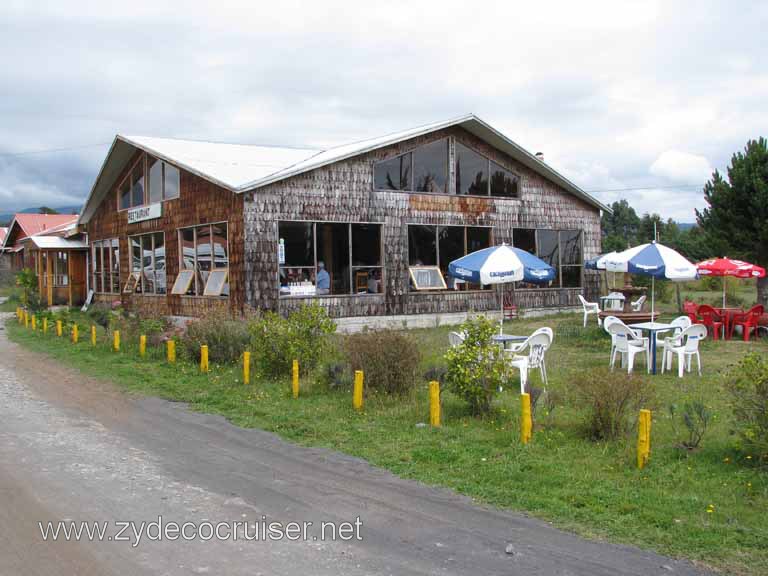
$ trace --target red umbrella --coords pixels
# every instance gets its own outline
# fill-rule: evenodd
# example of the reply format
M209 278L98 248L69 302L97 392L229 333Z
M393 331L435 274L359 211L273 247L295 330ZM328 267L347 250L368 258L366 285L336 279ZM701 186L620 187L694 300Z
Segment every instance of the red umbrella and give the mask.
M727 258L716 258L703 261L697 264L697 268L700 275L705 276L731 276L739 278L760 278L765 277L766 273L765 269L759 266L743 261ZM723 307L725 307L725 280L723 283Z

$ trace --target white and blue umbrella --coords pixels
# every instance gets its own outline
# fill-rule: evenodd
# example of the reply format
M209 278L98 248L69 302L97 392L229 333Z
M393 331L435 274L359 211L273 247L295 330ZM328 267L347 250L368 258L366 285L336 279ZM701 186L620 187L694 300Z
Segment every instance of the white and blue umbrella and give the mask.
M533 283L546 283L555 279L556 275L555 269L544 261L521 249L504 244L479 250L449 263L448 274L455 278L482 285L501 284L518 281L523 281ZM503 324L503 299L500 295L502 317Z
M586 269L597 270L606 270L606 262L607 260L616 256L617 252L613 251L608 253L607 253L591 259L585 261L584 265Z
M654 282L656 278L677 281L693 280L698 278L696 265L690 262L683 256L674 250L654 241L631 248L617 254L605 260L605 269L614 272L621 272L651 276L652 280L652 300L651 311L653 320L654 308Z

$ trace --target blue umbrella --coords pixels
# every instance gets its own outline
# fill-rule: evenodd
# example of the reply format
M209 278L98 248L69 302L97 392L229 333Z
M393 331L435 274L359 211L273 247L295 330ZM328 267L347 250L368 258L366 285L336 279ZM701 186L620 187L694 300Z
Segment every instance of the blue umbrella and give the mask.
M449 263L448 272L450 276L470 282L486 285L491 284L503 284L522 280L531 283L546 283L555 279L556 275L555 269L544 261L521 249L503 244L498 246L481 249ZM501 305L501 321L503 325L503 299L500 295Z

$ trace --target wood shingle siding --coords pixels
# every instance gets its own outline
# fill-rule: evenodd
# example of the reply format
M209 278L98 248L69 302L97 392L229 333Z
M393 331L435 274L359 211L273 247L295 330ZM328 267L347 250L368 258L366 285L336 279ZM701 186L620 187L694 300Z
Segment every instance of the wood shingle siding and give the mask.
M499 305L497 291L452 291L417 293L409 291L408 256L408 224L475 226L492 226L494 244L511 243L514 228L538 228L583 231L583 258L596 257L600 247L600 215L598 210L459 127L451 127L345 160L274 183L245 194L244 210L245 299L251 306L288 312L304 302L320 302L333 317L413 314L497 310ZM279 298L278 222L292 220L327 222L362 222L382 224L384 255L384 294L306 298ZM376 162L396 156L420 146L447 137L452 137L520 176L520 197L515 199L374 190L373 167ZM521 309L578 306L576 295L583 292L592 298L597 290L597 275L584 270L584 288L519 289L514 291L514 301ZM454 163L451 159L449 164L448 192L455 189Z

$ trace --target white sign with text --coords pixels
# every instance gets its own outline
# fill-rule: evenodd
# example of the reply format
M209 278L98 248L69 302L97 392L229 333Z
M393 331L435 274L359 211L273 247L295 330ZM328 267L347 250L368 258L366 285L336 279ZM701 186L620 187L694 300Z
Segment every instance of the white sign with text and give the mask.
M149 205L135 208L128 211L127 216L128 225L129 224L161 217L162 213L162 203L156 203Z

